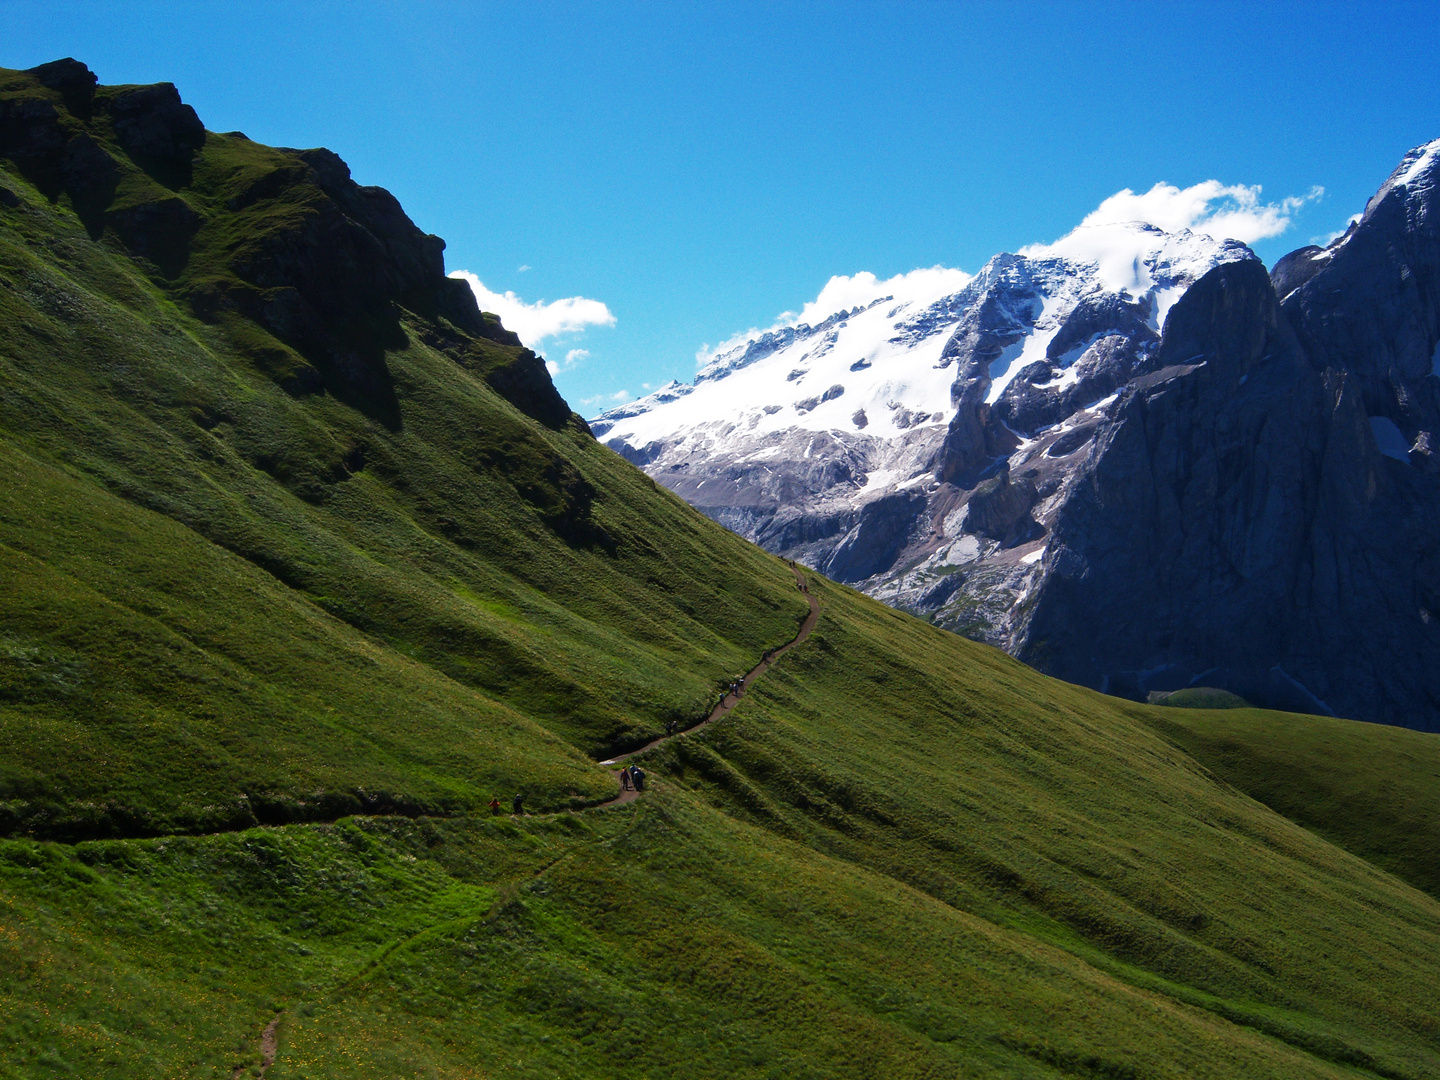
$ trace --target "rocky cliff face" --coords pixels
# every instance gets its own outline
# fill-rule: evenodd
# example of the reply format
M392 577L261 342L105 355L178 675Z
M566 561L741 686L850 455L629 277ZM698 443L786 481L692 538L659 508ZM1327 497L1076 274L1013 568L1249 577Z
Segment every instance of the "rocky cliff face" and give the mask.
M1440 419L1437 344L1440 338L1440 234L1436 196L1439 142L1412 151L1371 201L1361 221L1328 248L1305 248L1281 260L1271 278L1244 264L1220 269L1198 282L1175 307L1161 346L1162 362L1183 359L1199 366L1161 384L1127 390L1077 477L1074 493L1054 520L1041 582L1015 647L1019 655L1060 676L1125 694L1202 683L1225 687L1264 704L1440 730L1440 540L1440 480L1430 451Z
M998 255L972 282L905 315L892 296L832 317L824 334L802 324L746 342L684 386L596 418L597 434L720 521L768 546L958 631L992 641L1056 676L1132 697L1194 684L1228 688L1259 704L1440 730L1440 275L1440 141L1409 153L1349 232L1326 248L1302 248L1267 272L1241 245L1135 227L1135 280L1118 280L1097 261ZM888 316L885 348L844 355L845 369L820 373L816 357L846 345L846 330ZM802 397L804 379L843 386L842 409ZM727 377L741 383L725 400L706 385ZM944 371L946 399L938 402L926 376Z

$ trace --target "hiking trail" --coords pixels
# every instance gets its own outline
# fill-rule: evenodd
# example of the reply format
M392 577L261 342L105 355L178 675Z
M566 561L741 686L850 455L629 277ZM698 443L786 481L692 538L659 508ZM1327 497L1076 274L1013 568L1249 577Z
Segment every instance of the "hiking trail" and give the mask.
M724 717L736 706L754 681L766 672L781 656L806 640L816 626L820 613L820 606L815 596L811 594L803 570L797 566L791 568L798 587L807 600L810 610L795 637L772 652L741 678L739 692L727 692L702 721L672 735L661 736L636 749L601 762L605 765L615 765L646 753L667 742L697 733ZM589 808L600 809L635 801L642 794L631 788L622 788L616 798ZM616 768L617 785L622 770Z
M605 765L615 765L648 752L668 741L696 733L721 719L735 707L755 680L769 670L781 656L806 640L819 622L820 604L811 593L802 569L797 566L791 568L798 587L808 602L809 610L795 637L766 656L740 680L739 692L726 693L703 720L682 731L655 739L637 749L601 762ZM262 1030L260 1042L260 1063L257 1074L262 1079L278 1055L278 1028L285 1014L282 1010ZM332 993L340 993L376 970L390 952L433 932L436 927L428 927L386 948L363 969L337 987ZM623 788L615 798L588 808L586 812L634 802L643 793ZM532 878L538 878L575 852L567 851L533 873ZM247 1068L247 1063L234 1066L231 1080L240 1080ZM614 772L619 785L620 768Z
M264 1075L274 1063L278 1052L278 1030L283 1014L277 1014L266 1026L261 1033L260 1046L261 1061L256 1075L263 1080ZM232 1080L240 1080L248 1069L244 1062L233 1067Z

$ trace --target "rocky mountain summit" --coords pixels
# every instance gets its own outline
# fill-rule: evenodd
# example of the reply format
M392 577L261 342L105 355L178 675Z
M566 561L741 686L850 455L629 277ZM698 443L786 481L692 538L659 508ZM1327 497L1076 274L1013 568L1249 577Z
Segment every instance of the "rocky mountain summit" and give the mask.
M1306 247L1283 258L1270 274L1243 244L1138 224L1099 230L1090 245L995 256L974 279L936 271L899 278L912 294L885 293L811 324L800 322L750 337L719 353L690 386L676 384L590 421L597 436L712 517L749 538L954 630L989 641L1059 677L1129 697L1192 685L1219 686L1264 705L1440 730L1440 458L1440 213L1440 140L1408 153L1350 230L1327 247Z

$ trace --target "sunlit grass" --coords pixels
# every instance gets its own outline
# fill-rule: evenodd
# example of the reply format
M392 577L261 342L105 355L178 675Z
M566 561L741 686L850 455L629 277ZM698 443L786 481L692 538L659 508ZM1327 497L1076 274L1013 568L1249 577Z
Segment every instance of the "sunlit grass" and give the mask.
M723 721L646 757L653 784L639 803L571 814L614 794L614 778L593 760L702 715L720 682L792 636L807 609L784 565L703 518L570 423L545 427L493 390L486 375L519 353L491 340L444 351L426 311L407 310L384 358L394 404L290 390L310 360L232 311L198 319L194 299L241 287L233 257L303 217L321 195L291 154L212 135L183 194L206 219L182 273L149 276L110 239L91 241L70 211L0 166L24 206L0 212L0 1018L0 1076L225 1077L258 1065L260 1031L279 1016L280 1054L269 1080L329 1077L1319 1077L1440 1076L1440 929L1433 810L1440 759L1433 736L1244 710L1201 712L1134 705L1044 678L1009 658L815 578L824 613L811 640L782 659ZM143 202L157 183L124 161L120 198ZM520 789L536 816L491 818L483 807ZM289 177L270 198L238 198L277 170Z

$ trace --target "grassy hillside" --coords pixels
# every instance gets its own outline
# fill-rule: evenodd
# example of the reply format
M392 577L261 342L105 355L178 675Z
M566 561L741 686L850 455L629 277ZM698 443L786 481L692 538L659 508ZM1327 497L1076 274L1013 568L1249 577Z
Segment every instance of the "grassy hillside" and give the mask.
M7 469L0 554L7 562L3 726L18 763L0 776L0 799L21 831L66 837L320 816L364 805L457 810L522 785L541 808L609 792L610 778L556 745L555 734L587 752L643 742L672 719L697 719L720 681L791 636L806 610L779 562L712 528L596 443L567 409L548 427L497 392L485 373L535 359L517 344L474 336L394 302L383 353L366 359L309 338L288 342L214 298L258 291L238 275L265 251L279 249L267 304L308 286L306 274L287 270L313 245L312 228L353 192L297 155L210 133L175 195L116 146L96 107L87 129L121 173L116 203L184 199L201 220L182 268L138 260L108 227L95 238L65 192L49 199L11 161L2 181L16 205L0 211L0 451ZM64 106L60 95L13 71L0 80L19 99ZM341 308L330 339L363 333Z
M1436 738L1411 730L1327 717L1291 715L1244 708L1219 714L1186 710L1150 716L1150 723L1173 743L1247 795L1435 897L1440 897L1440 760L1436 754Z
M785 566L692 511L593 440L557 398L535 357L446 286L437 251L377 189L356 188L333 158L199 131L165 94L85 86L61 76L0 71L0 318L0 1076L228 1076L260 1066L261 1031L278 1019L279 1054L270 1077L1440 1077L1440 910L1414 846L1365 845L1335 829L1365 788L1266 806L1208 751L1224 725L1247 762L1260 753L1273 714L1150 708L1056 683L1005 657L819 580L820 625L721 722L651 753L652 789L638 803L569 814L614 792L596 758L701 714L718 684L791 636L807 610ZM1440 771L1440 742L1338 738L1318 750L1295 720L1273 758L1318 785L1326 754L1401 778L1389 814ZM539 815L491 819L482 804L520 788ZM153 98L171 143L132 119Z

